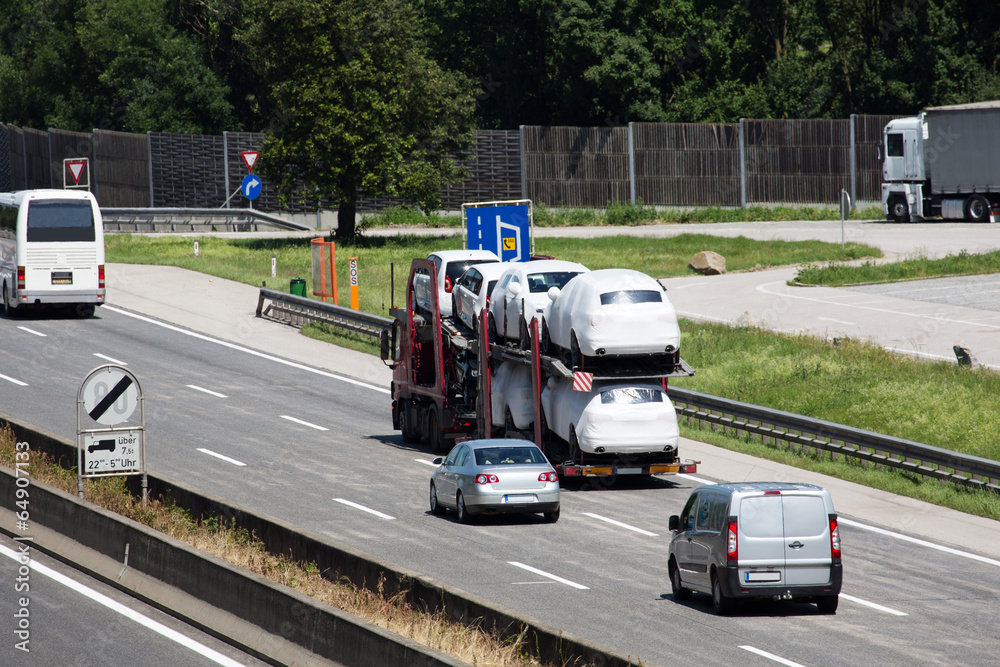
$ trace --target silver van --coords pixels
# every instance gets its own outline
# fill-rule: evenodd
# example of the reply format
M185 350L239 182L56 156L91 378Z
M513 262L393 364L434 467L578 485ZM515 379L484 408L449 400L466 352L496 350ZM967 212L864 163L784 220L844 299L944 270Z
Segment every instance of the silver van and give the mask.
M818 486L800 483L755 482L699 486L693 491L680 516L670 516L669 528L674 534L669 547L668 568L674 599L689 599L692 591L711 594L715 613L724 615L731 612L737 598L789 599L816 603L822 613L836 613L842 582L841 548L837 518L829 491Z

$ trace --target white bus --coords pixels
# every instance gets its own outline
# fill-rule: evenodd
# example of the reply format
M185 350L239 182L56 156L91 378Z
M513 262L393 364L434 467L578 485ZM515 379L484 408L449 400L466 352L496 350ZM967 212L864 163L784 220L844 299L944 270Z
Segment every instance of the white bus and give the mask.
M100 210L94 197L90 192L63 190L29 190L10 193L0 193L0 295L3 313L8 316L15 310L49 306L72 306L83 317L92 316L96 307L105 301L105 256L103 223Z

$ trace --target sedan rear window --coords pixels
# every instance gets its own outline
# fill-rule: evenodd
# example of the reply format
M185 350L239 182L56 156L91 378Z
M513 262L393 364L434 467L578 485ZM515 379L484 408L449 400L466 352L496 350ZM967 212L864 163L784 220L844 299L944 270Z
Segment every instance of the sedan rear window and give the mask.
M476 462L479 466L509 464L538 464L544 463L548 461L537 447L488 447L475 450Z
M615 305L632 304L662 301L662 291L650 290L622 290L601 294L601 305Z
M473 259L471 260L467 260L449 263L446 268L446 276L450 278L454 282L460 278L470 266L489 262L493 262L496 260L484 259Z
M601 400L602 404L636 404L656 402L663 402L663 396L661 391L657 389L647 388L621 388L605 390L601 392Z

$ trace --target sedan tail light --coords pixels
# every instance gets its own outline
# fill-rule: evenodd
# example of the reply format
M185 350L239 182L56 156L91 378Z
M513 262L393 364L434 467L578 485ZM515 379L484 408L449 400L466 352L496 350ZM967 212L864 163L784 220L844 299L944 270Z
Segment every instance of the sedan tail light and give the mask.
M538 481L545 482L558 482L558 474L555 472L544 472L539 475Z
M494 483L493 484L500 482L496 475L489 474L479 474L476 478L476 483L482 485Z

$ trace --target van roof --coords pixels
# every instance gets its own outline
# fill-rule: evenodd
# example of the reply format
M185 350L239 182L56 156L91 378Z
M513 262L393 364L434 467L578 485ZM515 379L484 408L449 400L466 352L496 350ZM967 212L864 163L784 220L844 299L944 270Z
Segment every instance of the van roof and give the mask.
M729 483L710 485L704 485L698 488L717 488L726 492L759 492L772 490L785 491L824 491L824 488L814 484L790 482L744 482L740 483Z

